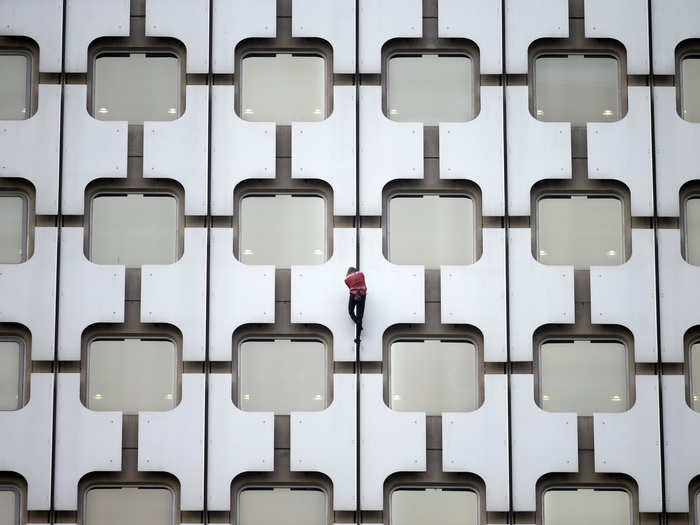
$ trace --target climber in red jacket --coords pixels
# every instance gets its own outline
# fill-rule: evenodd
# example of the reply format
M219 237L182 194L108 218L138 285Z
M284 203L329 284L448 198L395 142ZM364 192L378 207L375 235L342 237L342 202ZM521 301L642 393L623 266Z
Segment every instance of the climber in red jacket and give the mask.
M362 321L364 313L367 289L364 274L353 267L349 267L346 274L345 283L348 287L350 293L348 307L349 315L358 328L355 344L360 342L360 334L362 330Z

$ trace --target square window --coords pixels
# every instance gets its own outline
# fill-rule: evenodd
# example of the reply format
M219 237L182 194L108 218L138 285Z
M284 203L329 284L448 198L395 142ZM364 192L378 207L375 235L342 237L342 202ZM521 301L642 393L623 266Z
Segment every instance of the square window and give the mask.
M242 59L241 69L240 115L244 120L263 122L275 122L279 125L289 125L293 122L320 121L326 119L326 82L325 59L317 55L290 53L272 53L270 54L249 54Z
M136 414L140 411L164 411L174 408L177 402L176 397L178 367L176 345L170 340L129 338L127 339L95 339L88 344L87 355L87 408L99 411L121 411L126 414Z
M25 362L24 355L25 349L24 344L20 339L0 338L0 410L15 410L21 407L23 403L24 371Z
M625 239L622 201L615 197L605 197L578 195L555 196L551 195L538 199L537 208L537 247L538 259L542 264L557 265L572 265L577 269L584 269L596 265L617 265L625 263Z
M388 60L387 99L387 116L393 120L407 122L422 122L427 125L436 125L441 122L465 122L475 118L475 106L473 61L468 56L455 54L424 54L420 55L395 55Z
M423 265L428 269L439 269L441 265L465 265L475 262L475 213L473 200L465 195L400 195L390 199L388 203L388 250L389 260L395 264L410 264Z
M684 221L686 248L686 259L689 264L700 265L700 196L695 195L686 200L685 221Z
M27 207L28 199L24 195L13 193L0 193L0 263L19 263L25 261L27 256Z
M690 373L691 407L695 410L700 412L700 342L696 342L690 346Z
M691 56L681 60L681 101L682 115L685 120L692 122L700 122L700 56Z
M611 56L573 54L569 55L546 55L536 58L534 68L535 94L535 115L537 119L550 122L570 122L574 126L585 126L587 122L611 122L621 119L621 95L620 76L618 60Z
M328 358L326 345L320 341L304 340L276 339L272 340L247 340L240 343L238 362L239 373L238 384L238 406L244 411L273 411L278 415L286 415L293 411L317 411L328 407Z
M543 525L632 525L631 504L631 498L629 493L623 490L605 489L548 489L544 494Z
M321 264L327 260L326 235L326 202L322 197L315 195L252 195L241 198L239 228L239 260L245 264L262 265L274 265L278 268L288 268L294 265L310 265Z
M173 53L143 52L110 52L99 54L95 60L94 75L92 113L97 120L126 121L132 124L140 124L146 121L166 121L175 120L182 114L180 100L180 66L178 58Z
M464 341L422 340L424 341L397 341L392 343L390 351L390 405L393 410L426 412L428 416L440 416L442 412L475 410L478 406L477 352L474 344Z
M0 486L0 523L8 525L19 525L19 498L17 489L9 486Z
M325 492L319 489L307 488L259 488L247 488L239 492L237 506L237 525L326 525L328 518L328 504Z
M1 51L0 56L0 120L24 120L31 116L30 104L31 98L31 62L28 54L16 51Z
M85 498L83 525L175 525L175 500L173 490L163 487L129 487L109 486L107 487L95 487L88 489Z
M540 346L539 365L539 389L540 405L544 410L554 412L575 412L580 416L590 416L594 413L619 412L626 411L630 406L628 380L628 353L624 344L613 341L579 341L553 341L544 343Z
M173 195L155 194L122 194L118 195L99 195L92 200L90 232L90 261L99 264L122 264L129 268L137 268L144 264L169 264L178 261L179 212L177 199Z
M390 525L423 525L431 523L443 525L476 525L480 524L479 513L479 498L475 491L465 489L421 488L402 488L391 492Z

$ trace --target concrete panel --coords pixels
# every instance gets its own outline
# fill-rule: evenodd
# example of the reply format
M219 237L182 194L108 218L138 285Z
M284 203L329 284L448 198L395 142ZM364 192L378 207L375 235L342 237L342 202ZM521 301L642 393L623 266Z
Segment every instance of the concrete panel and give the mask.
M623 413L595 413L594 418L595 467L596 472L625 473L633 477L638 484L639 512L662 512L661 459L658 380L656 376L638 375L636 379L636 402L632 408Z
M325 120L317 122L292 123L292 178L305 179L320 179L328 182L333 190L334 215L355 215L356 201L356 160L355 137L356 116L355 107L355 86L335 86L333 90L334 94L334 112Z
M506 302L505 279L505 233L504 229L483 228L483 253L480 259L472 265L458 266L441 266L441 323L446 324L467 324L475 326L482 332L484 339L484 361L506 362Z
M652 49L654 74L661 75L673 75L675 71L675 49L681 41L691 38L700 38L700 4L695 0L650 0L652 9L652 23L653 45Z
M7 1L0 3L0 19L3 23L0 27L0 35L16 35L27 36L36 41L39 46L39 71L48 73L61 72L62 38L63 14L63 0L23 0L19 2L13 2Z

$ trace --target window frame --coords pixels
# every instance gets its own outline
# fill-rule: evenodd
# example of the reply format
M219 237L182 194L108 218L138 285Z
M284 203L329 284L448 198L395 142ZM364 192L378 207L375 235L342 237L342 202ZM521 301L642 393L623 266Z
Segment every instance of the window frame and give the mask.
M231 513L234 525L241 525L240 516L240 494L246 490L270 490L279 489L302 490L309 490L320 491L324 497L325 519L326 523L330 523L333 511L330 508L330 496L328 491L324 486L311 483L295 484L297 483L260 483L253 482L249 483L245 483L235 489L235 513Z
M693 378L693 347L700 344L700 334L695 334L688 342L687 349L688 362L687 371L688 394L689 408L692 410L697 410L693 407L694 401L694 389L696 386L700 389L700 385L694 385ZM700 390L695 395L700 396ZM700 348L698 354L698 358L700 358ZM698 494L700 494L700 487L698 490ZM700 408L700 399L698 402ZM697 517L700 521L700 516ZM700 509L698 509L699 513Z
M22 224L22 231L21 233L23 241L22 246L23 251L22 256L20 261L16 263L2 263L5 264L21 264L27 262L30 258L29 253L30 243L29 237L30 223L29 218L30 196L25 192L13 189L3 190L5 189L0 188L0 197L19 197L23 201Z
M80 500L82 507L79 514L79 525L89 525L86 520L87 497L89 490L100 489L122 489L127 488L150 489L164 489L170 492L172 497L171 517L170 521L172 525L176 525L177 510L176 506L177 500L177 492L172 486L158 482L152 484L143 482L131 483L127 482L123 483L115 482L101 482L97 481L87 484L82 490L82 494Z
M6 492L13 492L15 496L15 516L14 525L20 525L24 522L23 517L24 503L23 496L23 492L20 487L12 483L9 483L5 481L0 481L0 491Z
M689 235L688 228L688 202L691 200L696 199L700 200L700 193L697 189L689 191L683 195L683 189L681 189L681 212L682 246L682 254L684 261L688 264L695 266L696 265L688 261L688 251ZM698 233L700 236L700 231ZM698 242L700 243L700 238Z
M10 412L22 409L26 404L26 395L28 387L27 366L28 361L27 350L27 345L25 339L18 335L8 335L0 334L0 342L15 342L19 344L20 350L18 371L18 400L16 408L9 410L0 410L0 413L5 412ZM2 489L2 484L0 484L0 489Z
M684 108L684 96L683 98L684 90L683 65L684 60L689 59L696 59L700 61L700 49L693 46L689 46L678 56L678 87L677 91L678 103L678 113L680 118L686 122L695 123L694 121L687 120L684 116L683 110ZM685 46L682 42L679 46Z
M27 61L26 86L25 101L25 120L31 119L35 112L33 96L34 85L34 63L35 59L34 54L28 49L22 47L4 46L0 46L0 55L7 56L24 56Z
M570 484L560 483L555 483L542 488L538 495L538 499L541 511L540 516L541 516L540 525L547 525L545 518L545 496L548 491L576 491L580 490L609 491L616 491L625 492L628 496L630 519L629 525L636 525L638 520L635 516L635 500L633 492L628 488L624 486L610 483L599 484L585 483L574 483Z
M394 492L402 490L409 491L424 491L427 489L435 489L459 492L471 492L476 495L477 503L476 512L478 519L477 524L482 525L482 507L483 505L481 492L476 488L470 484L457 484L438 483L434 484L428 483L419 483L413 484L399 483L390 488L388 492L388 505L386 505L388 516L388 524L393 525L393 496Z

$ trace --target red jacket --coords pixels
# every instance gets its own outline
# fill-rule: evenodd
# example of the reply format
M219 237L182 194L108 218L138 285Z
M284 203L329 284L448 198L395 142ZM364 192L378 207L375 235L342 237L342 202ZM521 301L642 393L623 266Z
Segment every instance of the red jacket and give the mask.
M350 293L354 295L366 295L367 291L367 287L365 282L365 278L363 273L358 271L350 274L346 278L344 282L348 287L350 289Z

